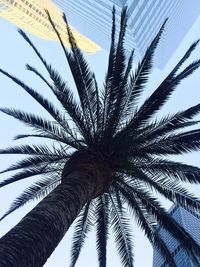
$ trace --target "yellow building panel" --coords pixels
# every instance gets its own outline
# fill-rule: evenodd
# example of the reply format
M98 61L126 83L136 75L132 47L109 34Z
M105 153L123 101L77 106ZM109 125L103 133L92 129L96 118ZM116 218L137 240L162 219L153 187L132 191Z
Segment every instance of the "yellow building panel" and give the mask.
M49 21L45 10L48 10L63 40L66 47L69 47L66 26L62 18L62 11L50 0L0 0L0 17L4 18L12 23L16 25L20 28L25 30L41 38L48 40L59 41ZM79 47L81 50L91 53L96 53L101 47L83 35L77 32L74 28L70 26L71 29Z

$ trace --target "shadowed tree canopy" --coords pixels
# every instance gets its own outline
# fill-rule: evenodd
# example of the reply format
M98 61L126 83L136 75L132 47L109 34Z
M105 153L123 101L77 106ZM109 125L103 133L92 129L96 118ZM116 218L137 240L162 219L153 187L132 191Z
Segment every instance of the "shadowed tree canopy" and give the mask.
M40 203L0 240L0 265L7 267L42 267L72 223L76 219L71 255L71 267L75 265L89 231L94 227L96 228L96 247L98 254L99 266L106 267L107 243L110 228L113 232L122 266L133 266L133 249L132 228L128 219L132 216L149 240L160 252L170 266L176 266L174 259L167 247L155 229L155 225L159 224L174 236L190 254L195 263L200 255L200 248L196 241L176 222L171 218L156 196L158 193L172 202L195 211L200 211L200 201L184 188L184 183L200 183L200 168L169 160L169 155L178 155L198 150L200 146L200 129L195 127L191 130L190 126L196 126L198 122L193 119L200 111L200 104L159 119L154 118L156 114L167 101L179 83L193 73L200 65L200 60L195 61L184 68L182 66L196 47L199 41L192 44L179 62L148 98L142 104L138 104L141 94L148 83L148 79L152 69L153 56L167 22L165 21L136 68L132 68L134 51L127 58L124 43L127 21L127 8L122 10L119 34L116 34L115 11L114 7L110 50L106 75L103 89L99 89L94 74L90 69L72 34L65 17L66 29L71 46L70 50L65 49L59 31L48 13L49 20L59 39L74 80L79 99L75 99L72 91L56 70L48 63L23 31L18 31L35 52L46 69L49 79L32 66L27 65L27 69L32 72L47 85L61 106L60 108L31 87L1 68L0 71L23 89L51 115L51 120L23 111L10 108L0 108L2 112L33 128L32 134L20 134L15 137L16 140L29 137L40 138L44 143L33 145L25 144L1 149L0 154L20 154L25 155L24 159L17 162L0 173L14 173L5 180L0 180L0 187L34 176L38 179L23 192L13 203L2 219L31 200L43 198ZM45 138L54 141L54 146L45 143ZM38 175L44 176L39 182Z

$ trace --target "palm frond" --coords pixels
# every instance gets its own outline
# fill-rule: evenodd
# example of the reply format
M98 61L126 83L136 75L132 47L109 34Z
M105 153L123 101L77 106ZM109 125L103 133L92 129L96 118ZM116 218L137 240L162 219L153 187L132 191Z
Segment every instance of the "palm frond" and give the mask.
M15 182L17 182L24 179L35 176L44 174L53 173L61 171L57 168L52 167L48 167L45 163L43 166L39 166L26 169L13 175L9 178L0 182L0 188L1 188L9 184L11 184Z
M106 115L106 127L105 138L110 138L106 135L112 136L113 131L116 127L114 119L119 116L118 106L119 106L121 101L123 101L123 97L127 94L126 93L124 86L122 86L124 78L124 76L126 73L126 59L124 45L124 40L126 31L127 23L127 7L126 7L122 9L121 15L120 30L114 58L110 59L113 60L112 66L113 70L112 69L112 74L107 82L105 90L107 91L107 98L108 98L106 102L107 105L106 110L107 108ZM131 66L128 67L131 68Z
M151 183L155 190L161 194L167 199L173 202L173 203L177 203L183 207L187 209L193 210L197 212L200 212L200 200L192 194L188 192L188 190L184 188L179 184L178 183L166 178L159 178L161 179L157 179Z
M144 232L147 237L153 246L157 248L160 252L164 258L170 265L171 266L176 267L176 264L169 250L166 245L160 237L158 233L154 230L154 226L151 221L149 221L148 217L149 217L147 212L146 211L143 207L141 207L139 200L135 198L135 197L132 193L132 195L122 188L120 188L120 191L123 197L127 202L129 207L130 207L131 211L135 216L137 223Z
M55 165L56 164L61 164L66 161L69 157L69 156L63 154L61 155L57 154L57 155L50 154L52 155L39 156L29 157L19 161L7 168L0 172L0 174L7 173L5 172L13 171L25 168L31 168L35 166L48 165L50 166L51 164Z
M173 72L174 74L174 69L176 69L176 66L152 94L142 105L129 123L127 127L140 128L145 123L159 110L160 110L163 105L168 99L178 84L185 78L192 74L200 65L200 60L197 60L188 66L179 74L172 76Z
M185 121L188 119L184 119L181 115L180 117L179 114L175 114L177 115L169 116L168 116L157 122L154 122L150 124L143 129L139 131L138 132L139 139L145 143L148 143L161 137L162 136L166 137L169 133L177 132L177 130L183 129L189 127L194 126L200 122L200 121Z
M141 202L145 207L149 214L150 214L156 219L160 226L166 229L180 242L182 243L184 247L188 250L192 250L198 255L200 255L200 247L198 244L187 231L170 216L155 198L151 196L151 194L143 187L138 185L137 189L128 185L122 180L118 180L118 184L120 183L121 187L125 187L129 193L134 192L138 199L139 198Z
M118 129L120 125L120 120L123 114L123 111L126 100L127 92L127 86L129 78L130 73L132 68L132 63L134 54L134 50L133 50L129 58L128 63L123 76L123 80L122 80L120 85L119 86L119 90L118 94L117 99L114 104L113 113L111 116L110 121L107 126L107 131L109 132L109 136L112 137L116 131L117 127Z
M128 219L125 217L124 212L124 207L121 207L120 210L116 201L113 197L111 193L109 193L109 195L111 203L111 215L112 221L111 221L115 237L116 244L121 260L122 266L133 266L133 253L132 236L129 224L128 223Z
M198 128L197 130L193 130L182 133L160 138L146 145L142 148L141 147L140 153L148 153L152 155L168 155L185 153L199 150L200 146L200 131Z
M191 165L173 161L159 159L155 159L138 164L137 168L148 172L152 174L159 175L163 175L170 178L171 180L184 182L195 183L200 183L200 168ZM133 164L129 163L127 166L129 170L133 169Z
M38 200L45 197L47 195L60 183L60 178L57 178L57 179L54 177L50 178L47 178L40 181L39 181L26 189L24 192L15 199L8 210L0 219L0 221L19 208L23 206L29 202L30 201Z
M79 256L85 240L87 236L93 225L92 220L91 211L90 213L91 204L90 202L86 204L79 215L75 225L73 240L73 242L71 252L71 260L70 267L74 267Z
M96 242L97 252L98 256L99 266L104 267L106 267L107 255L107 248L108 230L109 226L108 213L108 199L107 195L104 194L104 195L100 197L95 201L97 201L96 208Z
M158 33L151 43L144 56L141 62L139 63L137 68L135 72L131 77L130 82L128 85L128 89L126 102L123 109L123 112L125 116L129 115L133 108L138 98L141 94L148 80L149 75L152 68L153 62L153 57L156 49L158 45L165 27L167 20L165 20L160 29Z
M46 137L52 139L56 141L62 142L66 144L75 148L77 146L73 139L69 136L67 136L66 132L58 125L36 115L18 110L14 109L4 108L0 108L0 111L24 123L27 125L32 127Z
M88 135L89 137L89 130L82 117L82 113L79 107L79 106L74 99L74 97L72 93L65 82L63 82L61 77L56 70L53 69L51 65L49 65L46 61L41 55L37 49L33 44L25 33L21 30L19 30L19 32L24 39L32 48L41 61L45 67L49 75L53 82L55 87L50 86L50 88L58 100L70 116L77 126L77 127L82 134L89 140Z
M200 64L200 60L197 60L193 62L181 72L175 76L174 81L175 82L179 83L181 81L186 78L190 75L196 70L199 68Z
M66 27L70 44L71 46L72 53L68 53L66 50L59 33L55 26L54 22L53 22L49 13L47 12L48 17L51 24L61 44L70 67L76 86L81 104L82 109L86 119L87 123L91 123L92 128L93 126L93 132L95 129L95 125L93 111L95 111L93 108L92 100L96 100L96 99L92 97L96 94L95 87L94 74L90 71L87 63L81 51L78 47L72 33L67 21L67 20L64 14L63 15L64 22L66 23Z
M15 77L11 75L7 72L1 69L0 68L0 72L12 80L22 88L44 108L54 119L56 121L62 126L67 133L75 139L68 124L64 114L60 114L62 113L57 109L54 106L48 99L46 99L40 94L34 90L30 87L23 83L22 81Z
M154 190L159 193L167 199L173 202L173 203L177 203L184 207L185 208L190 208L188 209L193 210L196 212L200 212L200 199L199 199L192 194L190 193L184 188L176 181L174 181L170 178L166 177L163 176L163 173L159 174L160 173L152 173L151 170L147 170L146 172L142 169L135 169L134 171L134 175L133 180L137 179L138 180L146 186L153 191ZM129 184L131 184L131 179L129 179L125 181L129 180Z
M50 84L44 76L36 69L28 64L26 66L28 70L33 72L34 73L44 82L45 82L54 94L65 110L77 127L77 131L80 131L81 133L86 129L83 122L82 117L82 113L79 107L79 106L74 99L72 92L71 92L66 83L62 79L58 73L49 65L47 65L47 69L52 80L54 84L54 86Z
M198 45L200 40L198 40L194 42L189 48L181 59L173 70L173 72L171 74L173 77L176 73L187 59L189 58L191 54L195 49L197 45Z
M115 64L116 52L116 46L115 41L116 29L115 12L116 14L115 6L113 6L112 15L112 23L111 38L111 42L109 55L108 64L108 68L105 81L105 88L103 94L103 117L102 128L102 132L104 132L104 129L106 125L106 122L109 110L108 111L108 107L109 93L112 82L112 78Z
M0 149L0 154L13 154L30 155L44 156L55 157L53 156L57 157L59 155L65 155L65 152L67 151L55 149L53 151L46 145L19 145L21 146L9 147L4 149ZM67 153L66 156L67 158ZM57 152L59 153L56 153Z
M50 84L50 82L48 82L46 78L34 67L28 64L26 64L26 69L32 72L42 80L51 90L52 91L54 91L54 89L53 85Z

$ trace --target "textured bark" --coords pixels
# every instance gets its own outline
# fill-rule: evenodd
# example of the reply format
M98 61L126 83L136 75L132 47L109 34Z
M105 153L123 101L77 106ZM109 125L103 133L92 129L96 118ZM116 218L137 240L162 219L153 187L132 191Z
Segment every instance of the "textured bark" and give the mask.
M78 171L67 174L65 173L59 186L45 198L31 211L13 228L5 235L0 240L0 266L5 267L40 267L44 265L46 261L63 237L85 203L90 199L94 197L96 190L96 178L84 170L79 169Z

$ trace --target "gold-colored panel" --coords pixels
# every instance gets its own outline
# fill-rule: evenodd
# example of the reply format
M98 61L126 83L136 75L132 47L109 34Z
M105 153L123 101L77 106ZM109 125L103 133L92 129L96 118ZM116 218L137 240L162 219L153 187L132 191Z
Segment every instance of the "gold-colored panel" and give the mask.
M66 26L62 18L62 11L50 0L0 0L0 17L4 18L12 23L25 30L39 37L48 40L59 41L55 33L48 20L45 10L48 10L67 48L69 44L67 35ZM91 53L96 53L101 47L83 35L77 32L74 28L70 26L72 30L74 36L77 42L77 45L84 51Z

